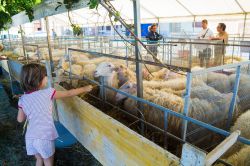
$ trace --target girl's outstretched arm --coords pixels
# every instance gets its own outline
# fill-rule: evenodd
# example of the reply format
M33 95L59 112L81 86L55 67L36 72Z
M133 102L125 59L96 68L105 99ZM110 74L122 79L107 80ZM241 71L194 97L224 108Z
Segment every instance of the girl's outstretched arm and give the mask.
M69 97L75 96L80 94L83 93L89 92L91 91L93 87L90 85L87 86L75 89L73 89L65 91L56 91L54 97L56 99L64 98Z
M26 116L21 108L19 108L17 117L17 121L21 123L24 121L25 121L26 117Z

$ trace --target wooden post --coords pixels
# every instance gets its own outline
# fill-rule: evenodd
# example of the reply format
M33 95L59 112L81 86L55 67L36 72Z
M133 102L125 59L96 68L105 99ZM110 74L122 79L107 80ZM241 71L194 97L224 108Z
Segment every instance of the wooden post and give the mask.
M208 166L212 165L215 161L227 151L237 140L241 132L238 130L237 130L234 132L228 137L220 144L206 156L206 164L204 165Z
M54 72L54 65L52 56L51 43L50 35L49 24L48 17L45 17L46 31L47 35L47 39L48 47L49 57L51 68L51 72Z
M28 53L26 56L25 45L25 39L24 38L22 26L20 24L19 28L20 27L21 38L23 50L24 58L25 56L28 63L29 61Z

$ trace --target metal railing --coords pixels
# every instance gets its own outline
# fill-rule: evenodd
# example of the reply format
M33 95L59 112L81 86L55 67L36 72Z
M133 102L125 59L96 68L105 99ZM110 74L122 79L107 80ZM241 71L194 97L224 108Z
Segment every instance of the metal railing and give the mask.
M221 66L205 69L201 71L193 72L185 68L187 72L186 91L184 98L185 99L183 113L179 113L141 98L131 95L120 90L103 84L87 78L85 77L81 78L73 76L74 74L71 73L71 69L69 72L69 79L73 79L75 78L80 79L87 80L97 85L101 88L105 88L121 94L126 96L139 102L146 104L155 108L163 112L164 114L164 130L158 127L151 124L155 128L166 134L164 139L165 141L167 136L175 137L174 138L181 142L186 142L186 138L188 122L190 122L201 127L226 137L230 135L229 132L211 125L189 117L188 109L190 97L192 77L194 75L214 71L221 70L232 67L237 67L237 72L236 79L234 87L234 94L230 105L229 118L227 123L228 125L231 123L233 111L234 111L235 100L237 92L237 86L239 83L240 72L239 68L243 65L249 65L250 63L249 61L241 63ZM182 139L172 135L171 133L167 132L168 124L168 117L171 115L180 118L184 121L182 129ZM70 57L72 51L95 54L93 55L108 57L118 59L129 60L134 61L135 59L116 56L106 54L102 54L97 52L91 52L84 50L68 48L69 56ZM245 144L250 145L250 140L239 136L239 141ZM148 125L150 125L146 121L137 117L138 120ZM154 65L158 65L157 63L151 62L148 64ZM69 62L70 67L72 62L70 60ZM108 101L103 101L106 103ZM142 63L142 61L139 62ZM125 112L127 111L122 111ZM166 145L166 141L165 142Z

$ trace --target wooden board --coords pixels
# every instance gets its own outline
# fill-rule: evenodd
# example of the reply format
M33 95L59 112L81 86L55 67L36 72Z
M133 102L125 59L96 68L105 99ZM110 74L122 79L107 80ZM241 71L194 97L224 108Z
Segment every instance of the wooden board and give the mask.
M78 140L79 142L93 154L98 161L104 165L109 166L157 166L180 165L180 160L175 156L152 142L148 140L102 112L93 106L78 97L74 97L61 100L57 100L57 106L58 110L59 120ZM56 84L56 90L62 90L64 89Z

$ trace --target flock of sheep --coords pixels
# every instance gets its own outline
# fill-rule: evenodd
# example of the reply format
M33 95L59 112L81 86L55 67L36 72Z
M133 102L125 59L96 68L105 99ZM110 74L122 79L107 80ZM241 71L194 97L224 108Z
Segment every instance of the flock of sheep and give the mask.
M214 125L220 128L225 128L227 120L230 105L233 94L233 90L236 76L233 71L231 74L226 74L222 72L210 72L210 73L194 76L192 80L192 88L190 97L189 116L200 121ZM124 61L111 59L103 57L93 58L91 59L89 55L83 54L80 55L80 59L78 58L79 54L72 55L72 73L81 76L85 76L91 79L96 79L99 77L103 77L105 85L118 89L122 91L136 96L137 90L136 82L135 65L131 64L127 67L124 63ZM185 73L176 73L167 69L163 69L153 66L148 66L152 73L151 75L143 68L143 95L144 99L162 106L179 113L183 113L184 101L183 96L184 98L186 87L186 80ZM241 74L240 84L233 116L233 122L234 124L229 131L241 130L242 136L250 139L249 129L250 125L250 122L246 120L242 121L241 119L250 119L250 111L246 111L250 108L250 76L246 74ZM128 113L138 116L137 102L134 100L126 96L108 89L106 89L106 100L113 104L120 104ZM146 121L158 127L163 128L164 124L163 112L144 103L144 117ZM199 131L199 127L197 125L189 124L187 133L189 133L187 139L191 143L207 135L206 131ZM169 116L168 121L168 132L178 136L180 136L182 121L181 119L173 116ZM231 158L242 157L236 154L247 150L249 147L240 143L236 143L224 156L225 159L230 162ZM62 59L61 63L62 69L57 71L60 76L65 71L69 71L69 63ZM197 67L191 70L198 70L202 69ZM239 159L240 163L245 159ZM77 81L74 85L77 86Z
M235 74L228 74L216 72L208 73L197 76L193 76L191 93L190 95L189 116L200 121L214 125L220 128L225 128L227 118L236 76ZM79 76L85 76L91 79L97 79L103 77L105 85L118 89L122 91L136 96L136 82L135 65L131 63L127 67L122 60L116 60L103 57L94 57L88 54L72 52L71 59L72 63L71 72ZM151 74L143 67L143 93L144 99L162 106L179 113L183 113L184 101L184 97L186 89L186 77L184 72L180 73L176 73L164 68L164 69L154 66L148 65ZM250 103L250 76L246 74L241 74L235 109L233 116L233 123L230 131L240 130L243 137L250 139L250 134L249 130L250 126ZM237 143L223 156L226 161L235 165L245 165L250 162L250 147L241 143ZM106 89L106 100L113 104L118 104L129 113L138 116L137 102L126 96L108 89ZM143 115L146 121L158 127L163 129L164 123L163 112L144 103ZM57 77L54 81L59 82L65 81L65 71L70 71L69 64L62 55L66 54L64 50L53 51L53 58L58 61L61 68L56 71ZM206 130L199 130L198 126L189 123L187 131L187 141L193 143L197 140L207 135ZM177 136L181 136L182 119L173 116L169 116L168 121L168 132ZM47 59L49 55L43 54L43 59ZM202 68L196 67L191 70L199 70ZM77 86L77 81L75 81L73 86ZM33 54L29 57L36 57Z
M220 128L225 128L227 120L230 105L233 94L233 90L236 76L233 71L231 74L220 72L210 72L210 73L194 76L192 80L192 88L190 97L189 116L200 121L214 125ZM93 58L91 60L89 55L81 54L82 55L76 54L72 56L72 73L81 76L86 76L92 79L97 79L102 76L105 84L106 85L118 89L122 91L136 96L137 90L136 82L135 65L131 64L127 67L124 63L124 61L111 59L103 57ZM184 98L186 87L186 80L185 73L176 73L169 70L149 65L148 67L152 74L148 74L147 70L143 69L143 93L144 99L162 106L179 113L183 113L184 101L183 96ZM249 101L250 97L250 76L246 74L241 74L241 76L233 118L234 125L231 127L230 131L240 130L242 136L250 139L249 129L250 125L250 121L241 119L250 119L250 111L247 111L250 107ZM118 104L129 113L138 116L137 102L134 100L126 96L108 89L106 89L106 100L113 104ZM144 109L143 113L146 121L154 125L163 129L164 123L163 112L144 103ZM224 156L225 159L230 162L232 158L239 158L239 163L249 161L243 156L236 154L245 152L250 149L247 145L236 143ZM199 126L189 123L187 133L189 133L187 139L188 142L193 143L197 140L207 135L207 130L199 130ZM168 132L169 132L177 136L181 136L181 131L182 119L173 116L169 116L168 121ZM69 71L69 63L64 60L61 60L62 69L57 71L60 76L64 71ZM200 70L201 68L196 67L192 70ZM77 58L79 55L81 58Z

